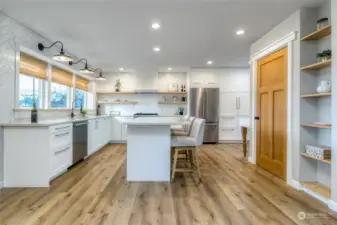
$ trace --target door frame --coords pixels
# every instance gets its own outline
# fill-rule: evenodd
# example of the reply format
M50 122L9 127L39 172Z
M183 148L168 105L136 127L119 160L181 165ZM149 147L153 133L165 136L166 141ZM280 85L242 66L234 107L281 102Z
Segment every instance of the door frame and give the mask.
M293 104L293 71L294 67L293 63L294 53L294 42L297 38L297 33L298 32L294 31L280 39L263 49L255 55L251 57L251 71L252 77L251 84L252 88L251 111L251 137L250 154L248 158L248 161L253 164L256 164L256 124L255 119L257 103L257 62L261 59L283 48L288 47L288 61L287 102L287 183L295 188L300 189L299 184L294 184L292 173L293 153L293 128L292 130L294 110L292 106Z

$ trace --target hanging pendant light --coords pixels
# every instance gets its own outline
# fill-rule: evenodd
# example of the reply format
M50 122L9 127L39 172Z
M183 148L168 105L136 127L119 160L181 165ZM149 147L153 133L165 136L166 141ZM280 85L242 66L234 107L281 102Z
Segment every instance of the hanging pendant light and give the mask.
M98 78L97 76L96 79L98 81L105 81L106 79L106 77L103 77L102 70L99 68L98 68L93 71L95 72L100 71Z
M88 68L87 60L84 58L81 59L75 63L74 63L71 61L69 61L69 65L72 66L72 65L80 63L81 61L85 61L85 67L82 69L80 69L80 72L84 74L92 74L95 72L91 70Z
M47 47L45 47L42 43L38 43L38 48L40 51L44 51L44 49L48 49L52 47L56 44L61 44L61 49L60 54L55 55L51 58L55 60L55 61L64 62L68 62L72 61L72 57L69 56L64 53L63 47L63 43L59 41L54 42L51 46Z

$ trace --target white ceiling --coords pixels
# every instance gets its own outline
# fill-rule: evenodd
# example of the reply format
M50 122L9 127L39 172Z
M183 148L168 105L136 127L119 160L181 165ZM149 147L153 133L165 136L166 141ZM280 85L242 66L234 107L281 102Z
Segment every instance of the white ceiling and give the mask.
M87 58L91 66L100 67L105 71L113 71L120 67L137 70L138 67L182 67L186 66L201 67L206 66L206 60L213 60L215 66L248 66L250 45L293 12L303 6L314 5L325 0L168 0L126 0L120 1L106 0L1 0L0 8L8 15L53 41L60 40L65 44L65 50L78 56ZM159 21L162 27L158 32L149 29L152 21ZM243 37L237 37L234 32L240 28L245 29L246 33ZM155 44L161 47L161 53L155 53L151 50Z

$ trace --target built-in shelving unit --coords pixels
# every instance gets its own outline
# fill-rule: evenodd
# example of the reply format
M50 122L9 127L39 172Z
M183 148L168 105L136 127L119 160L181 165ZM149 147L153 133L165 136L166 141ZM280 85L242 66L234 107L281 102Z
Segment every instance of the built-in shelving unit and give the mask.
M331 192L330 188L321 184L317 182L301 182L301 185L305 188L306 188L315 193L327 199L330 199L331 197Z
M302 67L301 70L317 70L325 68L331 66L332 60L332 59L322 62L319 62L309 65Z
M331 97L332 93L315 93L317 88L322 80L331 80L331 71L332 59L320 62L316 62L316 54L332 48L331 47L331 32L333 26L329 25L319 30L311 32L317 28L317 21L322 18L327 18L331 21L330 15L331 15L329 2L315 8L306 8L301 12L300 23L301 40L300 45L300 61L301 65L300 72L300 147L299 169L300 173L299 181L304 191L310 195L326 203L331 199L332 167L333 161L330 159L319 159L314 156L307 154L306 149L306 145L315 146L324 146L331 147L331 131L336 125L332 124L331 113ZM332 150L331 154L333 157L334 153Z
M301 153L302 156L315 160L317 160L317 161L329 164L331 164L331 160L327 159L319 159L310 155L306 153Z
M159 101L158 104L187 104L187 102L185 101Z
M142 93L130 91L123 92L107 91L98 91L95 93L100 94L112 94L116 95L133 94L144 94ZM161 92L155 92L152 94L174 94L185 95L188 93L186 92L163 92L159 91Z
M309 123L307 124L303 124L300 126L315 128L327 129L331 129L331 125L329 124L319 124Z
M322 97L331 96L331 93L313 93L315 94L309 94L299 96L302 98L317 98Z
M302 38L301 41L310 41L319 40L323 38L331 35L331 30L332 26L330 25L322 29L316 31Z

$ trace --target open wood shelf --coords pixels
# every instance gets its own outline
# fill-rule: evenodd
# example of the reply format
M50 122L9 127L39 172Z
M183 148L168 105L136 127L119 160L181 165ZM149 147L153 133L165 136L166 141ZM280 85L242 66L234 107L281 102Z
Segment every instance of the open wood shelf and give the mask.
M331 93L313 93L315 94L309 94L299 96L302 98L316 98L320 97L331 96Z
M161 91L156 93L160 94L187 94L187 92L163 92L162 93Z
M129 91L127 92L122 92L108 91L97 91L97 94L114 94L118 95L125 94L136 94L136 92Z
M106 101L108 102L103 101L99 101L98 104L114 104L125 105L136 104L139 102L135 101L124 101L118 102L116 101L112 102Z
M316 31L302 38L301 41L308 41L319 40L330 35L331 35L332 26L330 25L322 29Z
M302 124L301 126L307 127L318 128L327 129L331 129L331 124L316 124L310 123L308 124Z
M322 196L328 199L331 199L331 192L330 188L323 185L317 182L301 182L301 185L306 188L317 194Z
M162 101L158 102L158 104L187 104L187 102L185 101Z
M306 66L301 68L301 70L317 70L330 66L332 62L332 59L322 62L315 63L311 65Z
M315 157L308 155L310 154L305 153L301 153L301 155L307 158L308 158L318 161L329 164L331 164L331 160L325 159L319 159Z

